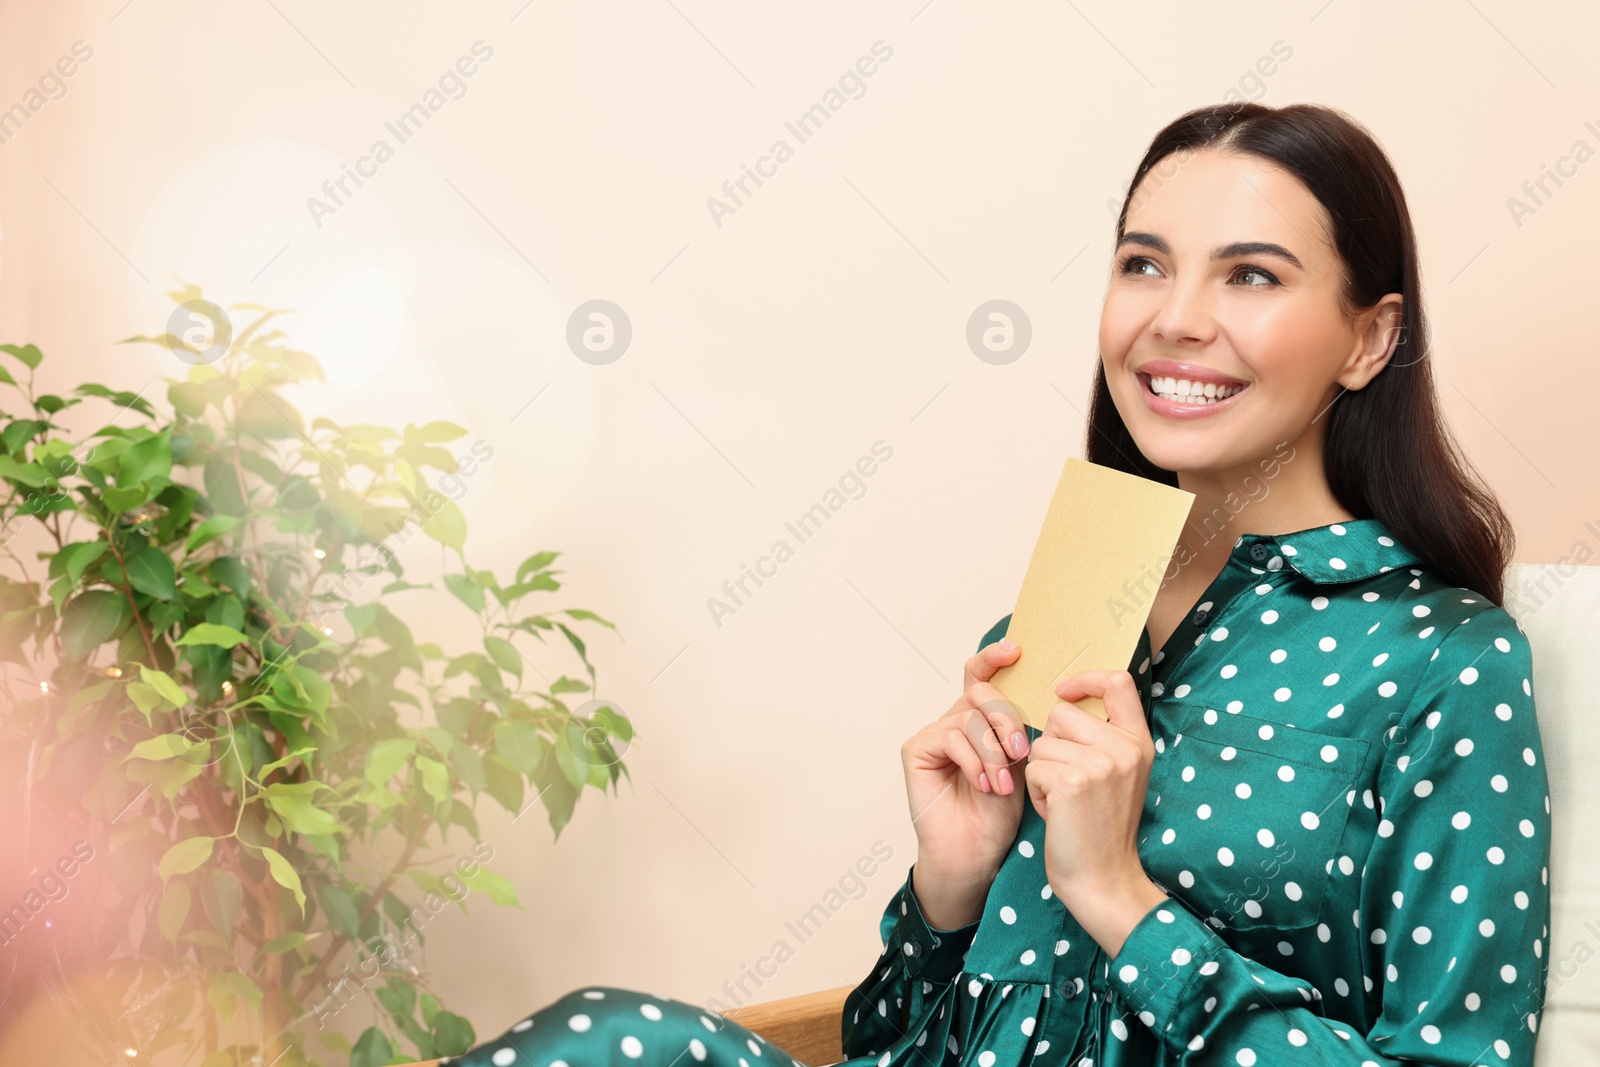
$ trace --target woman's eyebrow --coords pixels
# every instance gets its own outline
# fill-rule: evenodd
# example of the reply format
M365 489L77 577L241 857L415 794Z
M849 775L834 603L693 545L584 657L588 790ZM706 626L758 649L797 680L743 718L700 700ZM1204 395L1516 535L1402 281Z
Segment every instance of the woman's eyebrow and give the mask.
M1302 263L1291 251L1274 242L1245 241L1232 243L1214 249L1211 254L1211 260L1224 260L1245 256L1257 256L1266 255L1280 257L1298 268L1304 269ZM1134 231L1124 234L1117 244L1119 250L1124 244L1135 243L1152 248L1164 254L1172 254L1166 240L1155 234L1142 231Z

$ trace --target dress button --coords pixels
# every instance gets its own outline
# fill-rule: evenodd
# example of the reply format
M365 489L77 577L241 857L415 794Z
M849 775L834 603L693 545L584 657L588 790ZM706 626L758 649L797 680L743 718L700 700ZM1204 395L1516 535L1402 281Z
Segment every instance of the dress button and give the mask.
M1203 626L1208 620L1210 616L1208 610L1198 610L1192 617L1192 621L1195 626Z
M1272 553L1272 547L1265 543L1257 543L1251 547L1250 552L1251 557L1257 561L1262 561L1269 557Z
M913 958L920 958L923 954L923 947L919 940L913 939L905 942L905 950L907 955Z

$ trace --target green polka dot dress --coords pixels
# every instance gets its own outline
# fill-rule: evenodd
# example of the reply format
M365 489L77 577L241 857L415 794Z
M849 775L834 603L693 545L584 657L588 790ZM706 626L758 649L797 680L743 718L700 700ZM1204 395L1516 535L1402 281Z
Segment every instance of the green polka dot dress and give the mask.
M1530 644L1509 614L1468 589L1448 585L1372 518L1285 534L1240 536L1223 570L1157 655L1145 633L1131 665L1157 748L1137 845L1146 872L1170 897L1142 917L1111 959L1053 896L1044 871L1044 822L1026 802L1017 837L975 922L955 930L930 929L905 878L880 920L882 955L846 1000L841 1022L845 1064L1118 1067L1188 1064L1265 1065L1532 1064L1547 975L1550 805L1532 689ZM471 1067L587 1067L593 1065L788 1067L798 1061L742 1027L686 1003L610 986L575 990L455 1062ZM1004 637L1009 615L983 636L980 647Z

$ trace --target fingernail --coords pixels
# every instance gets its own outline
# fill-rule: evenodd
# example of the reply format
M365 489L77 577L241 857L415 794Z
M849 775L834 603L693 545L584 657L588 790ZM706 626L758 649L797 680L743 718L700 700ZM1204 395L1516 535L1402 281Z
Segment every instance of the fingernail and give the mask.
M1008 640L1003 640L997 643L997 647L1001 650L1007 652L1013 651L1018 647L1016 643Z
M989 792L991 791L986 772L981 772L978 781L980 789L985 792Z
M1026 754L1027 747L1027 739L1025 733L1021 731L1016 731L1011 736L1011 744L1013 755L1019 758Z
M999 792L1004 795L1009 795L1013 790L1012 779L1008 768L1002 768L998 771L1001 787Z

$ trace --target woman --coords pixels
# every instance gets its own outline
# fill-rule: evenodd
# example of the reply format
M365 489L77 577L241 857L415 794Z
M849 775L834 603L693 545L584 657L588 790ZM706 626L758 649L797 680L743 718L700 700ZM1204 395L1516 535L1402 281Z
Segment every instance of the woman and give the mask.
M1104 305L1087 458L1184 489L1197 498L1128 672L1086 671L1064 681L1044 730L1025 725L988 679L1025 650L1003 640L1009 615L983 636L955 705L901 748L919 855L882 916L883 955L845 1003L841 1029L849 1064L1312 1065L1532 1063L1545 985L1549 911L1549 803L1525 636L1499 603L1512 540L1504 514L1460 458L1436 410L1414 238L1404 198L1389 162L1365 130L1329 108L1248 104L1191 111L1160 132L1139 166L1117 225L1116 263ZM467 1064L793 1064L784 1052L736 1025L679 1002L604 986L574 991L460 1060ZM1101 696L1106 722L1071 702Z

